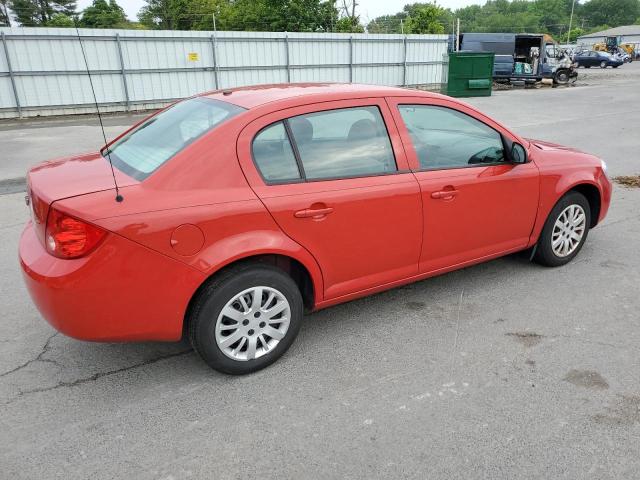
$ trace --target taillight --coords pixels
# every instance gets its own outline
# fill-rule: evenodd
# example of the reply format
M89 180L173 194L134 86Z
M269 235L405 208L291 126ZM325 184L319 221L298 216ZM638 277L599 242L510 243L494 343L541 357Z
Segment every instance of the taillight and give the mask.
M29 205L31 210L31 214L37 236L44 246L45 240L45 229L49 204L43 200L30 189L29 192Z
M45 245L48 252L56 257L69 259L80 257L87 254L97 246L106 235L106 231L102 229L59 211L54 208L50 208L47 220L45 239Z

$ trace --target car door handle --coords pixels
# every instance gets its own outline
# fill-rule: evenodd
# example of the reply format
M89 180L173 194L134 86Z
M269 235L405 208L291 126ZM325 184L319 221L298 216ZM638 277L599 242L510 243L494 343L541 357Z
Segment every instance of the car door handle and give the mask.
M321 218L333 212L333 207L324 207L322 208L309 208L297 211L293 214L297 218Z
M458 191L456 190L445 190L441 191L431 192L431 198L436 199L443 199L445 200L454 198L458 193Z

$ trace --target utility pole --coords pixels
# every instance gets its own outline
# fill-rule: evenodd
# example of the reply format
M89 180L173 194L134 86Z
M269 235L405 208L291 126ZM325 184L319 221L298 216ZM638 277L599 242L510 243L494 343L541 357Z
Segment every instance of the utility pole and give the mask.
M572 7L570 17L569 27L567 35L567 42L565 43L569 44L570 42L570 37L572 22L572 18L574 13L575 1L576 0L573 0L572 5Z
M458 17L456 20L456 37L455 39L456 51L459 51L460 45L459 46L460 34L460 20Z

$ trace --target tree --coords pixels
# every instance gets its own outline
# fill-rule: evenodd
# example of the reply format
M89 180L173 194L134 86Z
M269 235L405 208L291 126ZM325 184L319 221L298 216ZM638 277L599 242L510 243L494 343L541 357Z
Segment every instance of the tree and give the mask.
M572 43L576 42L578 37L579 37L585 34L584 30L579 27L575 27L577 28L572 28L569 34L569 42ZM558 39L560 43L564 42L565 40L563 37L562 39Z
M377 17L367 25L367 29L368 33L388 33L397 34L404 33L404 22L406 22L407 13L403 11L393 15L386 15Z
M54 13L51 18L46 24L47 27L70 28L74 27L75 23L73 18L63 13Z
M335 25L334 31L344 33L364 33L364 27L360 23L358 18L353 18L345 16L338 19Z
M571 5L567 5L566 0L536 0L533 4L531 10L533 14L535 14L540 25L548 33L555 34L559 34L561 30L569 23L569 18Z
M7 0L0 0L0 26L11 26L11 21L10 17L8 4Z
M84 10L79 23L82 27L91 28L118 28L124 26L127 22L126 16L123 9L116 3L116 0L93 0L93 4Z
M213 15L215 15L217 30L277 31L332 31L338 19L338 12L335 6L335 0L167 0L145 0L146 4L138 15L141 23L151 28L170 29L213 29Z
M10 8L15 14L16 19L22 26L42 26L46 25L56 13L60 13L72 17L76 9L76 0L10 0Z
M640 15L640 0L589 0L582 6L581 11L582 16L590 26L601 25L609 25L613 27L632 24Z
M405 29L406 33L419 34L441 34L445 32L444 27L440 20L443 12L443 9L434 3L426 3L422 4L415 4L408 9L406 5L405 10L408 14Z
M483 5L471 5L452 12L433 3L415 3L405 5L402 11L395 14L376 18L367 27L370 33L401 33L400 20L404 20L405 32L418 32L422 33L442 31L435 25L439 24L444 27L444 32L449 32L453 18L459 18L462 32L470 32L547 33L564 42L566 38L573 0L489 0ZM580 35L585 34L579 30L598 31L608 28L640 21L640 0L588 0L583 5L576 1L572 28L569 37L574 40Z

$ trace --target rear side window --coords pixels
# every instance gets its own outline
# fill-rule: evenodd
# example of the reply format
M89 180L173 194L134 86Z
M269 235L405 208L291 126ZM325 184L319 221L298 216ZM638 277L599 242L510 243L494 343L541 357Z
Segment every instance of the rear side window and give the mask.
M293 117L273 124L260 131L253 140L252 149L254 161L266 183L284 183L298 181L347 178L362 176L380 175L397 171L395 159L387 131L379 109L373 106L324 111Z
M178 103L151 118L112 145L109 151L114 166L136 179L143 180L163 164L191 143L227 120L246 110L232 104L204 97L196 97Z
M396 164L388 134L378 107L371 106L325 111L293 117L288 120L291 132L297 148L306 179L312 180L377 175L396 171Z
M295 157L283 122L278 122L267 127L260 131L253 141L252 149L254 160L260 172L265 180L270 183L275 183L300 180L301 177Z
M501 136L498 132L487 125L468 115L446 107L415 105L400 105L399 110L411 137L420 165L421 169L436 169L457 168L487 164L501 163L505 161L504 149Z

